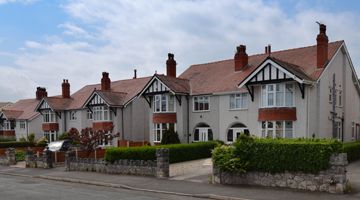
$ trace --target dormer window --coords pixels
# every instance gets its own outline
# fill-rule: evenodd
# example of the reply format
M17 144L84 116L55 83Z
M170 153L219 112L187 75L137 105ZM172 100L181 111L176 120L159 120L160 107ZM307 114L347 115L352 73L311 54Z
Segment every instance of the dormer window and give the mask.
M112 120L112 116L110 110L108 106L95 106L92 108L93 112L93 117L94 121L110 121Z
M44 110L43 113L43 121L46 123L52 123L56 122L56 117L55 112L54 112L50 110Z
M162 95L155 95L154 98L154 113L169 112L175 112L175 100L174 95L164 94L160 94Z
M281 83L277 84L272 84L262 85L261 88L261 107L265 108L266 107L293 107L294 105L294 85L292 84L288 84Z

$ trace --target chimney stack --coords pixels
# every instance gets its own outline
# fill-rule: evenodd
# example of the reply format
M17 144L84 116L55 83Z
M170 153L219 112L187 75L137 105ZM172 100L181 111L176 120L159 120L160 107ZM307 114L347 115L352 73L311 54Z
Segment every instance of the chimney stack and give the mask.
M322 69L328 60L328 42L329 42L328 38L326 34L326 25L316 22L319 24L319 31L320 31L316 38L317 42L317 67Z
M67 79L63 79L62 88L62 97L65 98L70 98L70 84L69 84Z
M266 47L265 45L265 54L266 54L270 55L271 53L271 46L269 43Z
M174 59L174 54L168 53L168 60L166 62L167 76L176 77L176 64L177 64L175 60Z
M36 98L37 100L41 100L42 98L47 97L47 93L46 88L41 87L37 87L36 94Z
M110 91L111 86L111 82L109 77L109 73L108 72L104 72L102 73L101 86L101 90L106 91Z
M246 47L245 45L241 45L237 47L237 51L234 57L235 67L235 71L239 71L241 70L248 65L248 56L246 52Z
M137 71L138 70L134 69L134 75L133 79L136 79L137 77Z

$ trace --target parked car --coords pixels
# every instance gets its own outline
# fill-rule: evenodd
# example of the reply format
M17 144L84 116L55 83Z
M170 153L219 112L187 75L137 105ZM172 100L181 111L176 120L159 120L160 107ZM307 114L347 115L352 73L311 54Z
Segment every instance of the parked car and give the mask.
M46 146L48 147L50 151L54 152L63 151L67 151L71 146L71 141L69 140L60 140L58 141L51 142Z

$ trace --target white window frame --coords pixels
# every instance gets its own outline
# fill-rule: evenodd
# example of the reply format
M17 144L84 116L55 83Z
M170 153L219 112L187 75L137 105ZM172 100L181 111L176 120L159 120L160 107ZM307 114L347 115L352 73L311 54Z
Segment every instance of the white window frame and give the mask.
M176 124L177 123L154 123L153 126L153 142L157 142L155 143L161 142L163 134L169 127L169 124L174 124L174 129L175 133L177 131ZM160 135L159 139L158 141L157 132L158 130ZM165 127L162 126L165 125Z
M69 117L70 121L76 121L77 120L76 111L69 111Z
M5 120L3 124L3 130L7 131L11 130L15 130L11 128L11 121L7 120Z
M260 88L260 94L261 92L260 99L260 108L264 108L281 107L295 107L295 90L296 92L295 84L291 83L277 83L275 84L269 84L261 85ZM282 85L284 89L283 94L283 104L281 105L277 105L277 100L276 96L277 92L276 89L278 85ZM292 105L288 106L286 104L286 86L288 85L292 85L293 92L292 95ZM273 94L273 105L269 105L268 98L269 94ZM268 91L270 86L274 87L272 91ZM267 102L266 103L264 106L263 102ZM263 88L265 85L265 91ZM264 98L265 96L265 100Z
M196 142L202 142L209 141L209 130L211 130L212 134L212 138L213 136L214 138L213 133L210 127L196 127L195 130L196 131L197 130L199 131L199 139L197 140L195 140L195 132L194 133L193 141ZM206 130L206 132L200 132L202 130Z
M105 105L101 106L96 106L92 107L93 113L93 120L97 122L106 121L112 121L112 115L111 111L109 107Z
M176 104L175 95L167 94L162 94L158 95L155 95L154 97L153 108L153 113L175 113L176 111ZM170 101L174 101L173 102L173 108L174 109L170 110ZM165 110L161 109L163 108L163 103L165 106ZM158 106L159 106L159 110L158 112L157 110ZM156 103L159 102L159 105ZM165 99L165 100L163 99L164 97ZM171 99L172 97L172 100Z
M49 141L47 142L53 142L58 140L58 136L59 136L57 131L46 131L43 133L44 137ZM55 138L52 138L53 137Z
M19 121L19 129L21 130L25 130L26 128L26 121Z
M57 117L55 113L56 112L54 112L50 110L44 110L43 113L43 122L46 123L56 123L57 121Z
M88 120L93 120L93 113L89 110L87 110L86 116Z
M237 137L238 137L236 133L240 131L240 132L244 133L246 129L247 130L249 131L249 129L245 127L231 127L231 129L230 127L226 133L226 140L225 140L227 144L230 144L237 141ZM228 134L229 130L232 130L233 134L233 140L231 141L228 140Z
M244 93L246 92L242 93L238 93L232 94L230 96L229 106L229 110L243 110L248 109L248 93ZM238 99L240 103L240 107L237 107L237 101ZM245 105L246 106L241 107L242 101ZM232 107L232 105L233 103L234 107Z
M108 147L112 146L112 140L105 138L103 138L103 140L102 138L100 142L99 140L99 143L98 147ZM111 134L111 133L109 130L105 135L105 137L109 137Z
M210 111L211 107L210 109L210 98L212 97L208 96L194 96L193 99L193 112L206 112ZM200 103L203 104L203 108L204 108L206 103L208 104L208 108L206 111L205 109L199 110L201 109L196 110L195 107L195 102L198 102L199 105ZM205 100L206 99L208 100Z
M276 135L276 130L277 132L276 126L277 122L281 122L282 124L282 134L281 138L286 138L286 133L287 129L286 126L286 122L290 122L292 123L291 134L293 136L289 138L295 138L295 123L294 121L282 120L278 120L276 121L264 121L260 122L260 129L261 137L268 137L268 133L269 131L273 131L272 138L277 138ZM273 127L271 128L268 127L269 122L273 123ZM265 123L265 128L263 128L262 124Z

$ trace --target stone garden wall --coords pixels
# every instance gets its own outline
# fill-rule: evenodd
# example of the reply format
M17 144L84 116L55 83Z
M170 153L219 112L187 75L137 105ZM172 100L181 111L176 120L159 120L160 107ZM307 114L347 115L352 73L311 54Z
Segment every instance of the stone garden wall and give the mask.
M15 149L13 148L8 148L5 152L5 156L0 156L0 165L6 165L6 166L10 165L14 165L18 162L16 162Z
M86 159L82 158L76 159L73 152L67 152L65 162L66 171L88 171L101 173L118 174L140 175L143 176L153 176L161 178L169 177L169 149L164 148L160 148L156 150L156 160L152 161L152 160L147 161L141 160L119 160L113 163L110 163L103 160L91 159Z
M333 193L344 193L346 186L347 182L346 173L346 165L348 164L347 157L347 153L343 153L336 155L332 155L330 159L330 169L323 171L321 171L317 174L307 174L299 172L293 172L275 173L273 174L265 172L247 172L243 174L240 174L222 171L214 167L213 172L213 182L223 184L236 184L251 185L264 186L277 187L298 189L302 190L317 191L321 191Z

